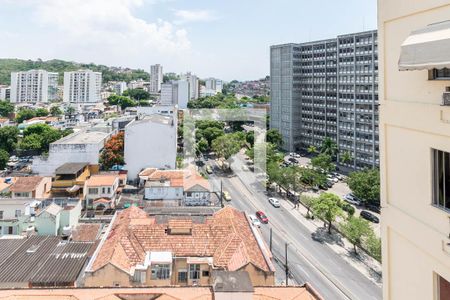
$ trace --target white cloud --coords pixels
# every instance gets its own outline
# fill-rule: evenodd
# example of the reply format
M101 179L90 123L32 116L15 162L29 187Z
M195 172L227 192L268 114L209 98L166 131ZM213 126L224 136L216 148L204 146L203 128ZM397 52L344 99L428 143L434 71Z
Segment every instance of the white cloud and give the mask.
M174 14L176 18L176 19L174 23L179 24L187 23L192 22L207 22L217 20L217 17L214 12L213 12L209 10L175 10Z

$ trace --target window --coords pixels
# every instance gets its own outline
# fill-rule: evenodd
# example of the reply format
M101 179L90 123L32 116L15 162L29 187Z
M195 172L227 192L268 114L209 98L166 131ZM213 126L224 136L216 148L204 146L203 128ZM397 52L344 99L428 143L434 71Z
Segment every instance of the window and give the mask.
M200 264L193 264L189 265L189 278L192 279L200 279Z
M450 69L446 68L442 68L444 69L433 69L429 71L429 80L450 80Z
M14 231L13 230L13 226L8 226L8 234L12 235Z
M187 282L187 271L185 270L181 271L181 269L178 273L178 282Z
M21 210L15 210L15 216L16 218L21 216L22 215Z
M152 272L151 279L156 280L165 279L169 279L170 277L170 264L155 264L157 265L152 265Z
M89 194L98 194L98 188L89 188L88 191Z
M210 275L210 274L209 270L203 270L202 273L202 277L209 277Z
M438 207L450 212L450 153L434 149L432 151L432 156L433 162L432 166L433 170L433 204Z
M438 281L437 288L438 288L437 299L439 300L443 300L450 299L450 282L449 282L445 279L442 277L438 275L437 277Z

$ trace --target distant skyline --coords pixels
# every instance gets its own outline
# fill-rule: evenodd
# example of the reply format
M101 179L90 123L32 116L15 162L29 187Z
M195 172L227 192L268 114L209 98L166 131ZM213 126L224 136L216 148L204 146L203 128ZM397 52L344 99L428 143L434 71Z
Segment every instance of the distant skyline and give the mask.
M341 34L376 29L376 0L247 0L243 1L231 0L224 1L210 0L58 0L0 0L0 34L1 38L0 58L43 59L60 59L72 61L143 69L149 72L150 65L158 63L163 65L164 72L181 72L192 71L201 78L214 77L229 81L234 79L247 80L262 78L269 74L269 45L293 42L303 42L334 37Z

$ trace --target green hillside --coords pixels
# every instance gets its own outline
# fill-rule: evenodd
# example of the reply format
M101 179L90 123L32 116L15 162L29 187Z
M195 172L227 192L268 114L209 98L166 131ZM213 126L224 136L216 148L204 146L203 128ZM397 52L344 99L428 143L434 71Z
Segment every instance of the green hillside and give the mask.
M56 59L47 61L37 60L38 61L15 59L0 59L0 84L10 84L10 73L14 71L24 71L34 69L42 69L53 72L59 72L59 81L61 85L63 81L63 73L66 71L72 71L80 69L90 69L98 72L102 72L103 78L103 82L114 81L124 81L129 82L129 81L141 78L145 80L149 80L149 73L142 70L119 68L93 64L94 63L84 64L59 60Z

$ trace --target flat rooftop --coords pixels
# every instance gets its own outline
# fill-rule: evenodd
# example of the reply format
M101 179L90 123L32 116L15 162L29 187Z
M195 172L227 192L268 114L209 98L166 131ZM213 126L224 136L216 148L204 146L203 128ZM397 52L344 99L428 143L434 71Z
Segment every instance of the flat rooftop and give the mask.
M98 131L92 131L88 132L82 131L83 132L79 132L71 134L51 144L96 144L102 141L108 137L109 133L102 132Z

